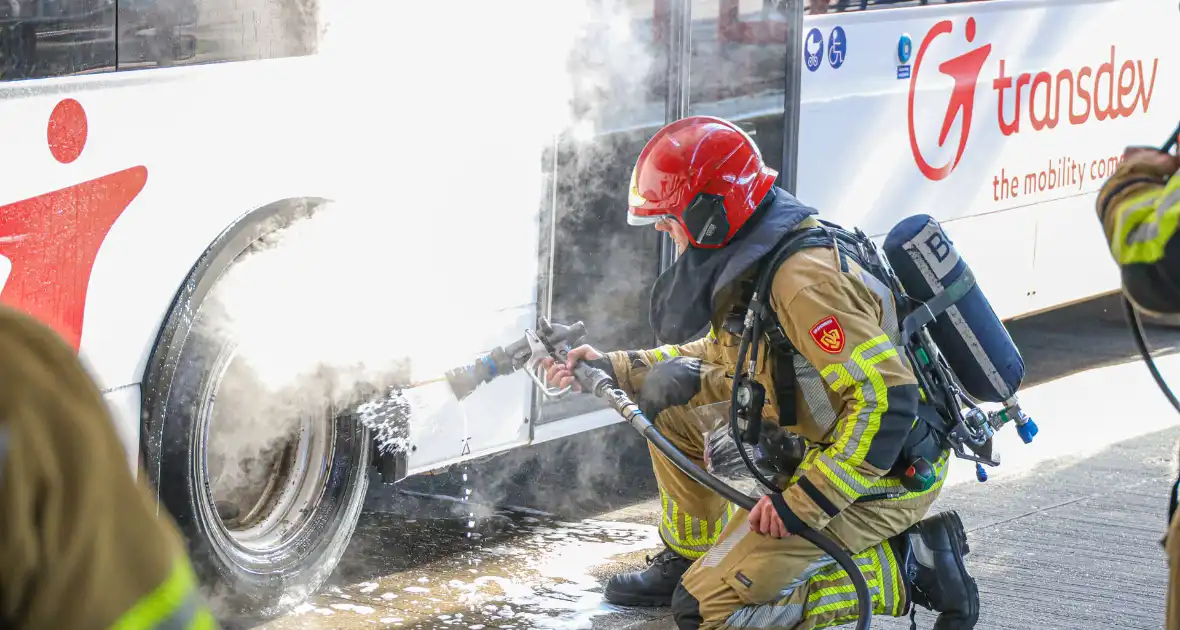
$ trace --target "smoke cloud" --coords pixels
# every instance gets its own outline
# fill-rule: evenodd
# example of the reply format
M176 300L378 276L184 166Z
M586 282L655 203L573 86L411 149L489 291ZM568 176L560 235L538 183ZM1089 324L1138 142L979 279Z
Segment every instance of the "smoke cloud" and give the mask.
M444 388L430 388L431 394L395 393L404 383L434 378L509 339L484 340L481 322L503 310L552 301L556 321L586 320L592 341L606 349L647 342L647 289L655 274L654 233L623 226L629 171L644 141L663 120L663 63L653 40L651 3L616 0L534 0L525 2L369 3L253 0L275 32L260 39L293 55L313 48L319 54L308 86L320 117L298 132L318 139L338 169L323 175L339 194L317 212L255 243L221 278L203 309L201 334L211 346L232 344L237 382L222 399L234 412L210 446L223 454L216 473L227 486L256 483L258 460L271 456L318 417L368 401L362 411L381 418L428 418L448 403ZM405 448L405 426L389 424L378 437L389 448ZM593 479L614 469L618 462L587 459L582 473Z

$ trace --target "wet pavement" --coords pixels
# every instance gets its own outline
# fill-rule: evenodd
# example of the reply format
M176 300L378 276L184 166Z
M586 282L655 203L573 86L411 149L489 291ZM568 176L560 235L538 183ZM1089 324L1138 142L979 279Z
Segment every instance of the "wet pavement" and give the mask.
M969 532L973 552L966 560L982 591L980 630L1162 628L1166 566L1160 545L1171 481L1175 474L1180 421L1139 362L1116 302L1105 298L1009 325L1029 367L1020 400L1042 428L1035 442L1024 446L1010 429L1001 434L1002 464L983 485L975 481L973 466L957 459L935 510L958 509ZM600 585L613 572L642 566L644 557L661 549L653 524L660 509L642 443L628 427L614 427L574 444L549 444L386 488L374 483L368 509L339 568L321 592L289 614L257 628L453 628L522 630L528 628L674 628L666 609L627 610L603 604ZM1153 327L1148 333L1164 376L1180 384L1180 331ZM908 629L909 619L874 618L873 629ZM923 611L917 615L918 628L931 628L934 618Z
M268 628L314 628L369 627L375 622L380 627L427 628L590 628L590 617L602 614L599 585L611 568L602 561L617 555L639 554L660 544L654 530L644 525L588 520L569 522L523 512L504 511L474 523L474 527L448 519L420 521L373 513L354 540L366 548L362 555L377 554L403 537L429 539L428 561L413 566L392 568L392 575L346 584L334 584L286 618L263 627Z

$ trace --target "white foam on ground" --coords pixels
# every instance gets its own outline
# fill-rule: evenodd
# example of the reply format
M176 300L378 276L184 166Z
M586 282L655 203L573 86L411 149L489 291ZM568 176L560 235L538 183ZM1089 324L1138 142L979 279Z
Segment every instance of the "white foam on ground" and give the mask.
M375 609L371 607L351 604L332 604L331 607L337 610L350 611L366 615L375 612Z
M465 586L466 593L460 600L470 606L476 606L484 602L509 602L493 611L486 605L483 611L505 618L522 619L530 627L568 630L592 628L592 618L612 611L602 598L600 579L592 575L591 570L614 556L655 547L660 544L657 530L651 526L591 521L581 523L562 523L560 530L541 529L520 544L519 549L530 551L524 555L527 572L521 572L510 579L491 575L480 576ZM490 595L482 586L495 583L503 595Z

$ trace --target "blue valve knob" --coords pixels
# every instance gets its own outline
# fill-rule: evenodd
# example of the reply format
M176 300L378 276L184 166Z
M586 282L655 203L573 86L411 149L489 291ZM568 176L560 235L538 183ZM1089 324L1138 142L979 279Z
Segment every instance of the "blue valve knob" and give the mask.
M1039 432L1038 425L1030 418L1023 424L1017 425L1017 431L1022 440L1028 445Z
M979 482L986 482L988 478L987 472L981 464L977 462L976 465L976 475Z

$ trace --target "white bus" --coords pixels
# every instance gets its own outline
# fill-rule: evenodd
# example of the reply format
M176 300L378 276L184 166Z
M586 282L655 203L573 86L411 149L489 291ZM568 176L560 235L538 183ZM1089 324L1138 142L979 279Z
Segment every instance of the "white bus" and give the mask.
M1094 215L1094 194L1128 143L1161 143L1180 113L1176 4L1151 0L990 0L944 3L842 0L792 26L772 0L583 0L419 3L280 0L16 0L0 7L0 299L46 320L76 347L105 393L129 452L185 534L202 578L224 614L292 603L327 579L352 535L373 466L396 479L558 438L576 439L619 420L586 396L544 405L520 373L483 387L462 404L422 393L397 453L379 452L348 404L388 382L391 361L409 358L414 376L431 376L517 337L542 314L558 322L585 320L594 344L605 349L654 345L647 319L648 289L669 258L655 232L627 227L623 215L630 170L645 140L667 121L688 114L714 114L740 122L756 140L787 186L826 217L881 238L898 219L923 211L941 220L1003 318L1015 318L1114 290L1119 284ZM798 145L788 139L798 103Z

